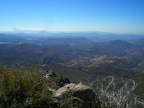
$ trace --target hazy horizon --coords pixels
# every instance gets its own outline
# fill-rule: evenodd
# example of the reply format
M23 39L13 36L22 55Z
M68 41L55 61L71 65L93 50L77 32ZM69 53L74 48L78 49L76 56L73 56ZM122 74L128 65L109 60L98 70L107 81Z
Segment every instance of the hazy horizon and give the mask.
M0 22L0 32L15 31L28 31L26 30L35 31L45 31L43 30L54 32L56 31L61 32L105 32L109 33L126 34L139 34L144 35L144 1L142 0L20 0L0 0L0 15L1 13Z

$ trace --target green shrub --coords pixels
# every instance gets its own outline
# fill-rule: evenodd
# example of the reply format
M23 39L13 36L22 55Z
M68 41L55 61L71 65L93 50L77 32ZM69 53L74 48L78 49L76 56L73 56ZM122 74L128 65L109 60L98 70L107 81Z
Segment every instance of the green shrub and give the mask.
M12 69L13 68L9 68L9 69L3 66L0 66L0 107L5 108L30 108L39 108L39 107L43 108L51 106L55 105L54 104L54 100L52 96L52 93L49 92L47 88L50 86L50 82L46 82L48 81L44 80L43 75L44 72L40 71L35 72L36 69L25 70L25 72L18 68Z

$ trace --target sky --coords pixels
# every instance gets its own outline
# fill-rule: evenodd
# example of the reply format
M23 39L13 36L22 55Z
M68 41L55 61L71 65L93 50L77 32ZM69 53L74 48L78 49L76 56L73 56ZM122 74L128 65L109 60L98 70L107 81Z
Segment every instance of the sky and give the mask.
M0 0L0 31L6 31L27 30L37 30L58 31L92 31L108 32L115 33L139 34L144 34L144 0Z

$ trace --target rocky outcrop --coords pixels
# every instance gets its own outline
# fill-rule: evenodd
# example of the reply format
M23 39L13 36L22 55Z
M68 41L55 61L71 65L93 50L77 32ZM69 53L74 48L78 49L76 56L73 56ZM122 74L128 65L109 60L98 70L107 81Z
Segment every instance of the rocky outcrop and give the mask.
M48 80L52 80L56 78L57 77L53 70L48 70L47 69L46 74L44 77Z
M58 77L56 75L54 72L55 71L49 70L50 71L46 71L46 73L44 77L46 78L46 80L50 81L55 84L52 85L56 85L60 87L58 90L53 89L53 87L48 87L48 90L52 93L53 93L54 96L57 102L62 101L60 100L64 100L72 102L73 104L77 103L78 108L100 108L100 103L94 91L89 87L81 83L77 84L70 83L69 79L67 78L63 78L62 76Z
M48 81L50 81L56 84L57 86L62 87L65 85L70 83L70 80L67 78L61 77L63 76L57 77L57 76L53 70L47 70L45 76L44 74L44 78Z
M63 87L62 87L59 89L55 91L54 96L59 99L67 98L71 98L74 102L74 100L78 102L79 106L78 104L79 108L99 108L100 106L98 102L98 98L97 100L96 95L95 93L92 89L85 85L80 83L79 84L75 84L71 83L72 84L68 84Z
M57 85L61 87L62 87L67 84L70 84L70 80L67 78L63 78L61 75L57 80Z

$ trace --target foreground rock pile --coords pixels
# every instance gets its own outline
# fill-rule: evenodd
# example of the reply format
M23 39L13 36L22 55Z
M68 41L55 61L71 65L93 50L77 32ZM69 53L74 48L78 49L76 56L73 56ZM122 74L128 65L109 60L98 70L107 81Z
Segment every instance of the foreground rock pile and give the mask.
M62 79L57 82L60 84L62 83L61 87L57 90L53 90L52 88L48 89L51 90L53 93L53 95L56 99L56 101L61 101L59 100L65 99L69 100L74 104L75 102L78 106L78 108L100 108L100 103L94 91L89 87L81 83L77 84L70 83L70 82L67 78L63 78L63 80ZM48 71L48 74L46 76L47 79L52 79L50 80L57 81L55 80L56 78L56 74L52 71ZM64 79L67 79L66 82ZM63 82L60 82L61 81Z
M92 89L85 85L80 83L79 84L75 84L72 83L68 84L63 87L62 87L55 91L54 96L59 99L67 98L68 99L70 98L74 103L75 101L78 102L79 106L79 108L99 108L98 101L96 98L96 94L95 93Z

